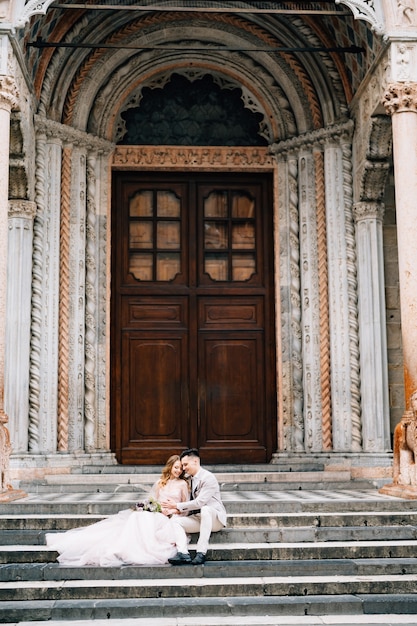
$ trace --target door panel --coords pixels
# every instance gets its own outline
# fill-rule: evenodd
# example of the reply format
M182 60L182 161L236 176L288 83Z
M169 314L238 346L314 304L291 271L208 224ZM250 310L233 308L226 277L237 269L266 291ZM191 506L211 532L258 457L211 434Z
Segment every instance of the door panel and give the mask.
M128 331L123 334L123 353L129 357L125 365L129 383L124 385L125 395L122 399L122 420L124 461L134 463L138 461L137 454L143 454L150 448L155 452L167 456L172 448L184 448L188 441L185 422L183 418L188 409L188 401L182 381L187 379L188 348L185 336L153 333L153 337L149 339L141 333Z
M264 462L270 459L276 440L274 331L270 185L269 177L210 174L142 174L126 172L115 174L112 219L112 328L111 351L112 373L111 434L112 448L121 463L164 463L168 455L190 446L199 448L205 462Z

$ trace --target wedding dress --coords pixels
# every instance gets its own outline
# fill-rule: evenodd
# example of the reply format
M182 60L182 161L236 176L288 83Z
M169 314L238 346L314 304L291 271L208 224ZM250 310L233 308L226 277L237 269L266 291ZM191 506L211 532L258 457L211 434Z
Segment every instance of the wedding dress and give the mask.
M50 533L46 535L46 546L59 552L58 562L63 565L76 567L90 565L105 567L127 565L155 565L164 564L178 552L175 543L175 523L163 513L139 510L127 509L98 522L86 527L72 529L63 533ZM189 498L187 482L180 479L172 479L162 488L156 483L149 494L160 502L167 498L172 498L177 502L184 502Z

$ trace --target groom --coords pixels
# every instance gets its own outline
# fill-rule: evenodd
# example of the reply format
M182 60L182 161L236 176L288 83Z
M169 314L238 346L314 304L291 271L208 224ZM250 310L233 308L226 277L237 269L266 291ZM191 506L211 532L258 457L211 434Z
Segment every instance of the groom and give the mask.
M226 512L220 496L220 488L216 477L209 471L201 467L198 449L187 449L180 456L184 472L191 477L191 499L186 502L176 502L170 498L163 502L162 506L177 508L180 513L186 512L187 516L175 515L171 518L176 527L177 538L176 543L178 551L176 556L168 560L173 565L193 564L197 565L204 564L208 547L211 532L216 532L226 526ZM188 549L187 533L196 533L199 532L196 555L192 561Z

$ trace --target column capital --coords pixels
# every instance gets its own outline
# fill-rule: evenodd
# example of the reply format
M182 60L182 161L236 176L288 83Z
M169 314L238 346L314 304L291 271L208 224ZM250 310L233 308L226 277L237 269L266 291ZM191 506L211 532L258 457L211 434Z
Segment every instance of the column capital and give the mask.
M412 112L417 113L417 82L399 82L389 85L383 97L383 104L387 112L392 115L395 113L404 112Z
M15 82L14 78L10 76L0 76L0 108L6 109L10 111L13 109L18 110L18 91Z
M9 205L8 218L21 218L32 219L36 216L37 206L35 202L22 199L14 199L9 201Z
M354 203L353 208L353 215L356 222L373 219L382 222L384 215L385 210L385 206L383 203L374 201L362 201Z

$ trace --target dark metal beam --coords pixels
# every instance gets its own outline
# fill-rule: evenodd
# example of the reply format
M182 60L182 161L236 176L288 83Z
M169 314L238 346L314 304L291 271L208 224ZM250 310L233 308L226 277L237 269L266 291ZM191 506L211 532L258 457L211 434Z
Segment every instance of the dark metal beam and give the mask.
M280 53L281 52L291 53L296 52L308 53L325 52L350 53L363 53L365 48L352 45L347 47L335 46L337 47L250 47L246 48L238 47L216 47L190 46L184 45L180 46L164 45L155 46L123 45L85 42L79 43L55 42L48 42L38 38L36 41L28 42L27 46L41 49L46 48L64 48L115 49L119 49L149 51L183 51L208 52L212 51L221 52L265 52L269 53L274 52Z

